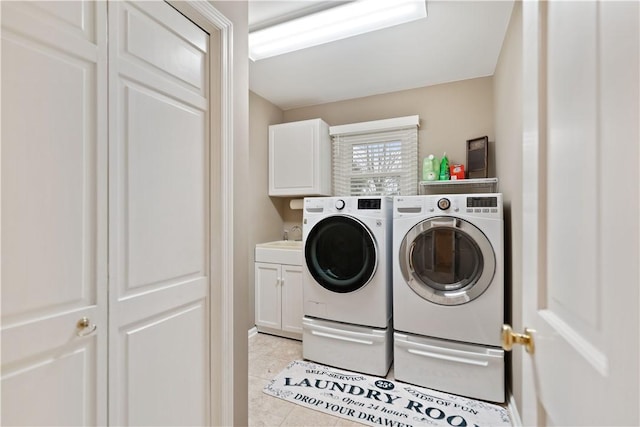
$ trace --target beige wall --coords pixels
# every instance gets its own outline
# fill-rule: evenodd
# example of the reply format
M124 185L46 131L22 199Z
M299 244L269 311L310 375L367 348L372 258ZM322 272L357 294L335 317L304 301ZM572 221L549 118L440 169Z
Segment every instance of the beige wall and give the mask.
M434 153L439 159L446 150L450 163L466 163L466 140L487 135L490 141L490 150L493 154L494 129L493 96L493 77L484 77L415 89L290 110L284 112L284 121L288 122L314 118L321 118L331 125L337 125L413 115L420 115L419 142L419 159Z
M248 130L249 126L248 97L249 92L248 81L248 7L246 1L212 1L213 6L233 23L233 51L231 56L233 60L233 92L232 97L233 113L234 167L233 181L234 189L233 199L234 211L234 243L233 326L233 350L235 357L233 370L234 396L234 425L248 425L248 407L246 398L239 398L248 396L248 360L247 321L246 314L249 309L247 260L248 246L248 215L246 195L249 187L248 170L249 147Z
M505 281L510 309L508 315L508 319L516 331L522 331L522 290L521 285L522 265L522 173L522 4L516 1L494 76L495 126L496 140L501 142L497 145L496 156L496 168L500 181L500 189L503 194L505 206L505 252L506 260ZM522 376L521 355L522 347L518 346L513 352L511 363L511 388L518 407L522 408L521 393Z

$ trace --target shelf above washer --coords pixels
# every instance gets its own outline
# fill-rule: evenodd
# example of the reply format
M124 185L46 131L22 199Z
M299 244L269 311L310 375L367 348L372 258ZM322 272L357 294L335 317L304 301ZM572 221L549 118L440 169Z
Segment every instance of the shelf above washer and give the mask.
M419 184L419 194L422 195L445 194L459 194L482 193L494 193L498 192L498 178L477 178L475 179L454 180L432 181L421 181Z

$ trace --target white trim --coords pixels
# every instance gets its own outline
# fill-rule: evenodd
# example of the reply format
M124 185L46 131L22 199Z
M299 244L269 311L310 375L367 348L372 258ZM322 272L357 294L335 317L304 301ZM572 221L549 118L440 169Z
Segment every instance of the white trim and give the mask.
M248 338L250 339L258 334L258 331L256 326L255 326L248 330Z
M233 23L221 13L210 2L203 0L186 0L187 5L219 31L220 39L220 155L219 162L221 169L218 176L211 175L212 186L220 178L218 185L220 193L221 216L220 220L221 238L219 242L211 241L210 245L217 245L218 250L211 253L218 253L221 258L218 263L219 269L220 289L217 300L211 299L210 308L211 314L211 351L219 354L218 358L212 356L210 368L212 385L211 392L211 425L234 425L234 330L233 325L234 309L233 286L234 280L233 269L234 255L233 234L233 139L234 135L233 106ZM220 313L214 317L213 313Z
M513 427L522 427L523 425L522 420L519 413L516 402L512 393L509 390L508 395L507 409L509 413Z
M419 126L419 115L412 115L414 116L409 116L394 118L372 121L349 124L334 126L329 127L331 136L339 134L342 135L391 130L415 126Z
M540 198L539 180L531 177L537 177L540 152L539 118L540 105L539 69L541 57L541 24L543 3L537 0L522 2L522 103L522 127L522 159L528 159L522 163L522 216L521 257L522 263L521 272L522 294L522 324L531 325L536 316L535 300L537 302L539 277L538 268L540 261L539 241L538 237L540 228L538 212L543 208L539 206ZM537 425L545 422L538 418L538 396L534 381L536 368L534 360L528 352L520 351L522 364L521 385L521 407L523 420L526 425Z

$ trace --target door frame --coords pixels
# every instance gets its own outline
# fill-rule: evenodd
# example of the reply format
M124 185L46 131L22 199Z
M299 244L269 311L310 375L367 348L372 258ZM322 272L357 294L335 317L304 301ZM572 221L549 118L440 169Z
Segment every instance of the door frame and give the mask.
M210 303L210 395L211 425L234 425L234 397L235 393L234 372L234 335L233 320L234 316L233 271L234 260L233 229L233 179L234 141L233 96L233 23L206 0L173 1L169 0L170 5L209 33L210 59L209 87L210 97L210 129L218 129L218 133L210 132L210 224L209 231L210 265L209 269Z
M546 81L542 80L540 70L547 65L541 62L544 58L541 51L545 46L546 40L541 38L545 33L541 27L544 23L542 17L544 5L537 1L523 2L522 11L523 42L522 51L528 53L523 56L523 121L522 158L530 159L522 164L522 191L523 205L522 218L523 242L530 242L522 247L522 304L523 310L521 322L526 322L534 316L532 302L538 299L538 269L545 267L545 253L543 249L546 245L543 232L545 225L539 221L543 218L538 214L546 209L546 200L541 189L546 187L546 174L539 170L539 159L545 157L546 134L539 132L547 126L541 106L545 101ZM522 406L519 411L523 425L538 425L536 402L536 386L533 381L535 368L531 356L526 352L519 350L522 361ZM535 175L539 179L528 179Z

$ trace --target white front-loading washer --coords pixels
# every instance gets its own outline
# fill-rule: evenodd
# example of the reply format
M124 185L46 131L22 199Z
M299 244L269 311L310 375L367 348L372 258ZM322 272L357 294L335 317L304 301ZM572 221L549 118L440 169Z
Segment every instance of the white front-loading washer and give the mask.
M305 198L303 216L303 242L304 254L303 277L303 358L337 367L377 375L387 375L392 359L392 266L391 261L392 197L377 196L373 197L327 197Z
M498 193L482 194L460 194L395 197L393 212L393 283L394 333L394 372L396 379L456 394L498 402L504 402L504 352L501 348L500 333L504 318L504 268L502 195Z

